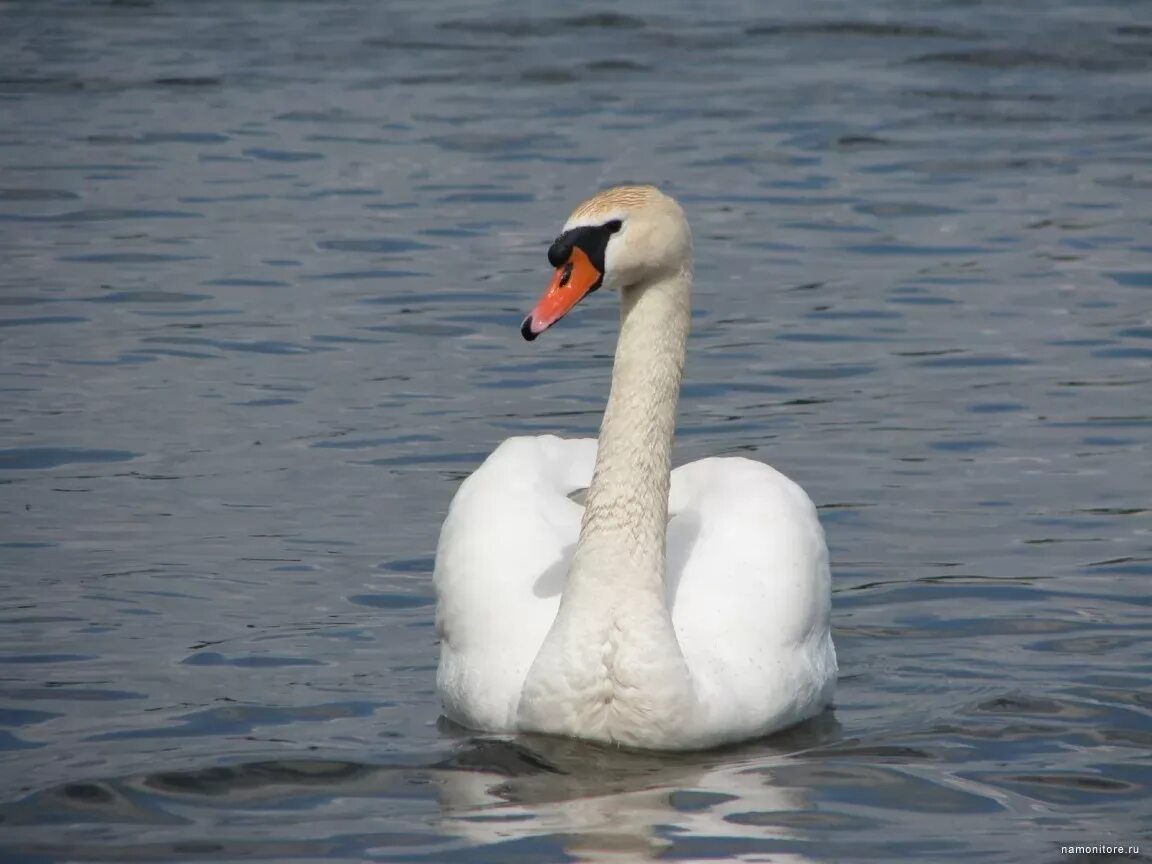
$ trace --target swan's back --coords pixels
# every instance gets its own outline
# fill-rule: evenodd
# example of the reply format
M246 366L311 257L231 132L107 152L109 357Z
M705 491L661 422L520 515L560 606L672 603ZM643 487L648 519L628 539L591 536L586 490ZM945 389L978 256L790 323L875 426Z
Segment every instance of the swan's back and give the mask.
M811 716L830 701L837 669L830 633L830 576L826 546L814 505L801 487L767 464L740 457L702 459L673 470L670 504L673 516L669 524L667 590L676 635L706 710L700 722L727 741L765 734Z
M583 510L566 496L574 490L588 485L592 476L597 441L543 436L508 438L460 485L441 530L433 576L438 596L437 630L442 642L437 684L447 716L470 727L498 731L515 731L516 710L525 677L555 617Z
M829 572L823 534L810 499L798 485L765 464L742 458L709 458L683 466L672 472L666 589L674 630L705 709L690 731L700 746L759 735L810 716L829 700L837 666L829 632ZM459 488L441 532L434 577L439 598L437 627L443 643L438 685L447 716L472 728L511 732L517 730L517 708L526 676L556 616L579 529L583 509L568 496L591 481L597 442L544 436L508 439Z

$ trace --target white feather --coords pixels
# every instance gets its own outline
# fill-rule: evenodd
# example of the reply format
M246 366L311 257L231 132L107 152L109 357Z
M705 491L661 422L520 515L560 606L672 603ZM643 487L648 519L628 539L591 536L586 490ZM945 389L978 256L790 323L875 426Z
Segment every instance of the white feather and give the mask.
M766 735L819 713L831 700L838 666L830 633L830 576L824 536L811 500L797 484L765 464L742 458L709 458L669 471L671 442L689 319L690 236L678 205L655 190L629 186L588 202L576 211L582 221L595 220L598 206L627 225L606 258L621 284L623 323L600 441L528 436L506 440L459 488L442 529L436 558L437 626L442 642L438 687L447 716L468 727L495 732L536 731L654 749L696 749ZM588 486L586 509L568 496Z

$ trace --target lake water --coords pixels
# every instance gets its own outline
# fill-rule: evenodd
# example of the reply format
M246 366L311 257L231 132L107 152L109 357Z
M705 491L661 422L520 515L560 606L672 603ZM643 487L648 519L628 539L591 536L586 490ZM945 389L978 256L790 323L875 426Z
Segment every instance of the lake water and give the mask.
M44 2L0 2L0 859L11 861L460 861L644 860L1060 862L1064 845L1121 844L1152 856L1152 15L1139 1L642 4L542 7L525 2ZM834 624L842 671L834 712L768 741L700 756L642 756L554 740L476 738L438 723L431 567L439 525L457 483L508 434L595 435L608 383L617 309L597 294L541 341L524 343L517 328L551 275L544 252L573 205L601 186L654 181L684 202L696 234L698 292L675 459L736 452L767 460L802 483L820 507L834 560Z

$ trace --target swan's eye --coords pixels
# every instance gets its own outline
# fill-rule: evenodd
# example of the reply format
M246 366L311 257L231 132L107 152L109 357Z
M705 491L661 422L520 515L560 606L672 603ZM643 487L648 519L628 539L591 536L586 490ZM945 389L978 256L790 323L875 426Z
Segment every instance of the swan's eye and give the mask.
M621 230L622 226L622 220L611 220L602 226L605 231L609 234L614 234Z

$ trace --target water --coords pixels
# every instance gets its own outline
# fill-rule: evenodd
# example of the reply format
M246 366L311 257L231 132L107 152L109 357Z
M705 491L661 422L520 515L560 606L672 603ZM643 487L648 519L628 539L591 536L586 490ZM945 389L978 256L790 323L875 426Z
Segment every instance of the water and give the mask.
M529 3L133 2L0 4L0 558L0 857L15 861L371 860L501 862L593 859L1066 861L1061 845L1116 843L1152 850L1150 632L1152 408L1152 20L1140 2L911 3L654 4L541 10ZM457 482L510 433L594 434L607 390L616 308L599 294L534 345L521 341L517 325L549 278L544 252L571 206L599 187L627 180L656 182L681 199L695 227L698 291L676 459L740 452L768 460L804 484L820 507L835 561L834 625L843 670L834 713L770 741L700 756L634 756L554 740L482 741L437 723L431 562L439 524Z

